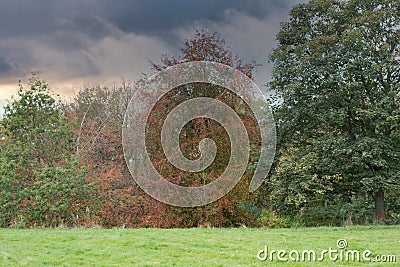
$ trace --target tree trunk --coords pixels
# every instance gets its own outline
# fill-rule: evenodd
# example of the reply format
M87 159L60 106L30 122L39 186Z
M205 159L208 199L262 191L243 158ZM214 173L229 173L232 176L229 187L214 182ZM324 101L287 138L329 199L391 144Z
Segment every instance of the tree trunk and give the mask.
M374 198L375 200L375 218L376 222L384 222L386 219L385 207L384 198L384 193L383 189L379 189L375 194Z

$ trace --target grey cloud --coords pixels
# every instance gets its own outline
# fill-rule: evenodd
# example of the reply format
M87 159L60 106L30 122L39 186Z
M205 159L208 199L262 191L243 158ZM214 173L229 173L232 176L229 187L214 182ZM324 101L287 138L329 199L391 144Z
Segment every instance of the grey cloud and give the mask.
M2 75L9 74L13 69L13 68L10 64L6 59L5 57L1 57L0 55L0 75Z
M205 0L201 1L171 0L166 1L160 0L156 1L142 0L134 1L110 1L103 3L101 10L108 10L107 14L103 14L105 18L116 24L121 30L130 32L143 33L158 33L180 27L184 27L193 23L193 21L209 20L217 22L224 20L224 11L228 9L233 9L246 14L259 18L272 15L278 10L286 10L298 1L295 0Z
M182 27L194 21L203 19L217 21L223 19L223 12L227 9L234 9L259 18L272 14L278 9L285 9L294 4L296 0L217 0L190 1L184 0L124 0L118 1L96 0L88 0L84 1L74 0L65 1L59 0L18 0L1 0L0 5L0 36L37 35L50 33L66 26L74 26L85 32L89 32L95 35L102 34L103 30L93 18L99 17L109 21L124 31L139 33L154 33L168 30L178 27ZM71 22L71 25L63 25L58 23L61 18Z
M274 34L278 29L281 18L285 17L292 6L301 0L182 0L121 0L117 1L101 0L0 0L0 84L14 83L20 79L29 76L31 71L37 71L50 81L55 81L60 84L67 83L71 85L89 81L99 82L117 80L121 78L133 80L138 72L146 72L149 68L148 59L157 60L162 53L176 51L183 39L192 34L194 26L206 26L221 33L231 47L240 55L246 59L256 58L258 62L265 63L267 50L273 42Z

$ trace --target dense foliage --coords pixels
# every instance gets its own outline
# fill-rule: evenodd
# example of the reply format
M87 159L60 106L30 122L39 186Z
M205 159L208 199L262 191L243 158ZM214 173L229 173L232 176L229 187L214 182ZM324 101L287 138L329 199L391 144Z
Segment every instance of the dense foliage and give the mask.
M301 212L309 225L326 224L338 224L352 219L359 223L379 221L399 222L400 166L400 2L396 0L372 0L328 1L314 0L307 4L300 4L291 11L289 21L283 24L277 36L278 45L271 55L274 68L273 79L270 85L279 95L275 111L279 135L279 150L275 170L269 181L271 207L280 214L293 215Z
M78 226L127 227L188 227L205 226L234 227L243 225L277 227L383 223L400 223L400 2L396 0L313 0L308 3L295 6L290 13L289 21L283 23L277 37L277 45L270 56L274 69L270 87L276 94L271 98L278 131L278 148L275 162L265 185L254 193L248 193L248 184L259 155L260 133L251 110L229 90L214 85L195 83L175 88L162 97L151 113L147 127L146 146L154 166L167 179L179 185L198 186L211 182L221 174L229 161L230 151L228 136L219 124L205 118L197 118L186 125L180 135L180 144L184 155L193 159L199 156L198 145L201 140L208 137L214 139L218 149L217 157L210 167L198 173L184 173L168 163L160 145L161 128L167 114L176 106L189 98L204 96L215 98L229 105L241 118L249 135L252 150L248 168L240 182L228 195L204 207L192 208L173 207L153 199L135 184L125 163L122 146L121 131L126 108L135 90L144 81L124 82L120 85L84 88L68 103L56 102L45 82L33 76L27 90L20 86L16 97L6 106L4 116L0 123L0 227ZM177 56L161 56L161 64L151 63L153 72L184 62L204 60L219 62L240 70L251 78L257 65L254 61L245 63L226 46L225 41L215 33L200 29L184 42Z
M103 196L104 204L102 211L105 226L123 225L133 227L153 226L162 227L190 227L202 225L223 226L252 225L256 223L257 211L255 205L259 200L259 194L248 194L248 184L252 169L247 172L243 181L226 197L206 206L192 209L172 207L151 198L138 187L130 175L124 161L121 141L120 137L125 109L136 87L142 83L140 79L137 83L124 82L121 87L107 88L85 88L76 96L74 102L69 108L71 114L75 114L80 122L78 151L82 160L90 166L90 178L99 183L99 194ZM160 146L161 127L166 116L176 105L188 99L198 96L205 96L217 98L237 110L239 99L228 90L211 85L198 83L176 88L162 98L154 108L148 121L147 149L155 167L167 179L175 183L187 186L197 186L210 182L218 177L224 170L229 160L230 147L227 135L222 127L208 119L197 119L187 124L180 139L184 154L191 158L196 157L199 142L206 137L210 137L217 143L218 151L216 161L202 173L183 173L168 163ZM160 65L152 63L152 70L156 72L173 65L194 60L210 60L228 65L239 69L251 77L253 69L257 66L254 62L244 63L227 48L224 41L215 33L203 30L195 32L193 36L184 42L179 56L175 57L163 56ZM259 134L254 119L248 109L241 116L248 130L254 138L254 147Z
M57 226L61 224L70 225L79 225L84 223L85 218L89 217L96 206L96 199L92 185L87 184L86 179L87 169L80 165L74 153L75 136L66 117L61 113L59 105L51 95L47 84L34 76L30 81L30 88L26 90L20 85L16 99L5 107L4 117L1 121L0 166L0 226Z

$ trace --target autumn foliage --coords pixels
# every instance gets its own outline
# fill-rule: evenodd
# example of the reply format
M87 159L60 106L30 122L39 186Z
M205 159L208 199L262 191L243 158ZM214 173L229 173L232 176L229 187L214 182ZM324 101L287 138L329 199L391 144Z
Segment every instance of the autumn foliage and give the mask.
M150 197L136 185L125 164L121 141L121 133L124 111L130 98L141 81L136 83L123 83L121 87L105 88L85 88L76 96L73 104L69 107L71 116L75 116L80 123L76 130L80 140L77 149L82 162L89 166L89 180L97 183L98 193L102 198L103 204L99 212L100 224L109 227L117 226L134 227L178 227L255 225L254 209L260 196L248 193L248 186L252 173L251 164L240 183L226 196L204 207L192 208L184 208L169 206ZM173 89L161 99L153 109L148 120L146 142L150 157L154 166L163 177L174 183L184 186L199 186L217 179L227 165L230 154L229 138L223 127L214 121L204 118L195 119L186 125L180 136L181 149L187 158L194 159L199 156L198 145L201 140L207 137L213 139L218 147L216 159L207 169L198 173L186 173L171 165L165 157L160 144L161 129L167 114L179 104L191 98L202 96L215 98L229 105L241 118L248 132L254 152L250 163L254 164L257 159L257 147L259 147L260 135L257 124L251 111L243 101L228 89L209 84L196 83ZM226 47L225 42L215 33L202 30L196 32L191 38L185 41L178 57L162 56L161 64L151 63L152 70L156 72L173 65L185 62L204 60L222 63L240 70L250 77L257 64L254 62L244 63Z

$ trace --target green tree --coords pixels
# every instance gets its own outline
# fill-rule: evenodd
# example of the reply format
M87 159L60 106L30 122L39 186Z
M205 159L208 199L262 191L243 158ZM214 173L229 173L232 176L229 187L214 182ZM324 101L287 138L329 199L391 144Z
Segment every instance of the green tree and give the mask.
M5 226L19 225L40 226L56 226L61 223L70 225L75 224L80 224L81 220L89 215L86 211L93 210L93 191L92 186L86 184L86 171L84 167L79 166L74 153L75 136L70 123L60 110L60 104L51 96L48 84L34 76L30 79L30 88L26 90L20 85L16 99L6 106L4 116L0 123L1 134L0 153L0 208L1 212L0 225Z
M305 207L330 205L334 203L351 203L374 200L376 221L386 220L385 197L392 200L386 204L392 211L398 203L400 180L400 30L400 2L396 0L313 0L306 4L299 4L291 10L289 21L282 24L281 29L277 36L278 45L269 58L274 64L273 78L270 87L277 92L278 98L275 102L275 113L278 126L279 150L274 172L270 176L269 185L272 190L272 200L276 203L274 207L283 212L296 212Z

